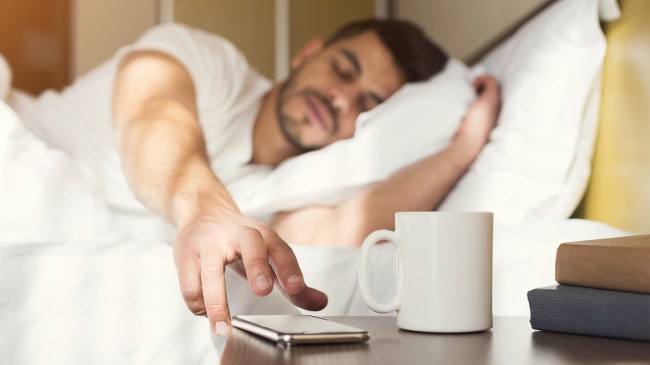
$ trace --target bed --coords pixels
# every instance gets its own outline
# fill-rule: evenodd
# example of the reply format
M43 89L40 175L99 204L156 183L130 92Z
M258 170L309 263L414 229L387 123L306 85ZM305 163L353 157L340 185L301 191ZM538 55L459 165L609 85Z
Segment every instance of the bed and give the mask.
M6 122L17 116L3 103L0 108L0 132L20 142L12 146L0 145L4 154L13 158L1 160L0 171L19 171L21 180L4 175L0 183L0 192L11 188L12 193L1 195L3 227L0 243L0 348L4 363L19 364L59 363L100 364L131 363L177 364L182 363L205 364L218 362L225 340L212 335L205 319L190 314L180 296L169 242L153 240L135 240L114 232L93 240L85 239L99 231L105 232L112 217L107 209L73 173L57 175L56 190L39 185L49 172L71 169L64 156L49 151L17 124ZM607 25L608 53L603 66L602 90L601 113L599 138L595 148L594 170L585 199L572 220L567 218L573 210L564 199L518 221L506 220L495 227L494 248L494 315L527 315L525 291L553 283L555 249L560 242L650 232L647 218L650 207L647 186L650 181L647 141L650 133L646 122L650 116L643 102L649 98L650 70L640 54L650 55L648 33L650 8L646 1L621 1L623 15L620 20ZM330 305L318 315L373 315L363 303L356 281L358 250L346 248L311 248L295 245L295 251L310 284L330 294ZM254 298L248 291L247 282L231 272L227 272L228 293L232 313L297 313L276 291L264 299ZM374 288L380 299L390 296L395 285L393 277L394 254L389 247L380 247L373 251ZM60 227L51 227L47 219L54 212L70 215ZM637 88L638 98L623 97L630 84ZM631 146L633 158L621 154L628 151L615 143ZM21 223L19 214L30 215L29 223ZM35 209L44 199L48 200L47 209ZM562 211L565 217L539 216ZM72 240L62 232L74 232L79 238ZM623 126L619 107L628 113ZM38 167L30 171L22 169L25 164ZM616 174L621 165L635 164ZM610 128L620 128L624 138ZM93 214L75 215L75 210ZM26 149L32 152L28 155L19 154ZM31 235L21 234L26 228Z

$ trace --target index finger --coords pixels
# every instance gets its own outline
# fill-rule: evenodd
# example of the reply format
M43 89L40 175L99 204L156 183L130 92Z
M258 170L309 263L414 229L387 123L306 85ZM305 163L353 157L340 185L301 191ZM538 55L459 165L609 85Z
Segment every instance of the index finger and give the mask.
M227 301L227 296L225 280L225 264L214 251L205 253L207 254L201 256L201 279L204 303L206 311L212 331L219 336L227 336L230 330L230 314Z

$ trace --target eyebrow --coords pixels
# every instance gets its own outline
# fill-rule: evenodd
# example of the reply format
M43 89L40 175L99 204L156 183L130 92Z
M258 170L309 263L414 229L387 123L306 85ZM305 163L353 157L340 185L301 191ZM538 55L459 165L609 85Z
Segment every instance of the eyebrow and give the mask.
M340 51L349 61L352 65L358 75L362 75L362 69L358 58L355 53L345 48L341 48ZM370 96L377 104L381 104L385 99L376 93L372 92L371 91Z

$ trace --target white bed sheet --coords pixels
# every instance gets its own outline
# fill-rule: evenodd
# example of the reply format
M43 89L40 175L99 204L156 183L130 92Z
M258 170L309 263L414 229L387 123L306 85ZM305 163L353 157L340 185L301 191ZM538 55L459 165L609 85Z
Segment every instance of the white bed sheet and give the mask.
M183 303L178 286L170 246L162 242L117 241L113 242L41 243L0 243L0 350L5 364L185 364L216 364L225 340L211 334L205 318L192 316ZM554 283L554 261L557 245L565 241L617 236L626 233L599 223L580 220L562 220L514 229L495 228L494 259L494 315L528 315L526 292L533 288ZM331 304L317 315L373 315L363 302L357 284L358 249L330 248L311 248L294 246L308 283L328 293ZM250 294L246 281L229 271L227 276L229 301L233 315L244 313L296 313L296 309L290 305L276 292L265 298L257 298ZM395 282L392 272L394 254L388 245L373 250L375 293L384 298L392 296Z

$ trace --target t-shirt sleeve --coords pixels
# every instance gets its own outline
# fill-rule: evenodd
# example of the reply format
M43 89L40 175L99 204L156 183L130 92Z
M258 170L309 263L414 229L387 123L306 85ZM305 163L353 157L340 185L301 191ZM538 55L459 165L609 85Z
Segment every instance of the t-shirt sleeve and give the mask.
M251 70L244 56L227 40L216 35L175 23L166 23L152 28L141 36L136 42L120 49L120 57L137 50L154 50L163 52L175 58L185 67L192 78L195 87L199 109L220 109L229 108L234 101L234 95L239 94Z

